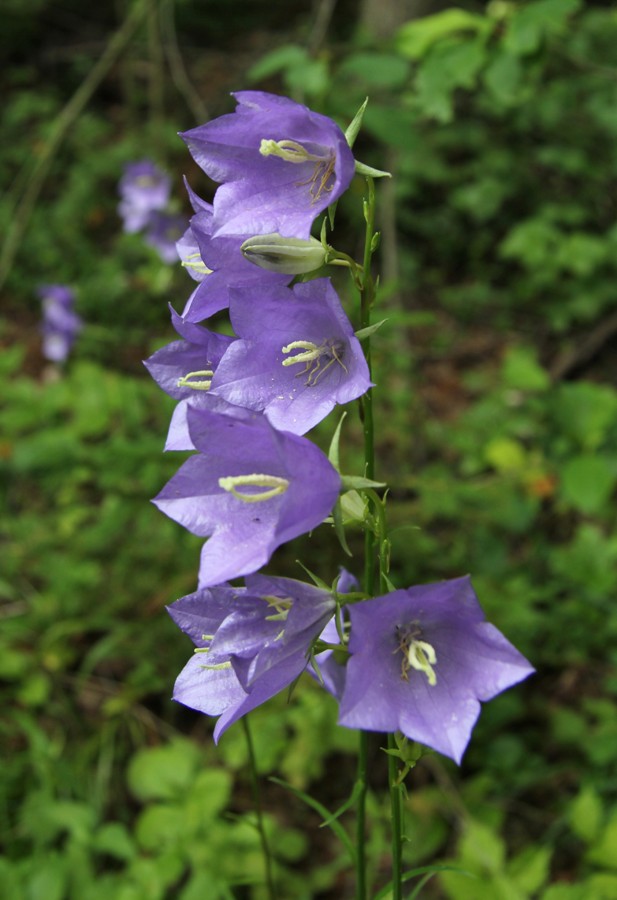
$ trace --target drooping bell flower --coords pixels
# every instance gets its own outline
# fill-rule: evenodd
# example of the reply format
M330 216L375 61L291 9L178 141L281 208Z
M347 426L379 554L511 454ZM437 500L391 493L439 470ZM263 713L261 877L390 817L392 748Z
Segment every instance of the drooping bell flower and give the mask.
M302 435L327 416L336 404L348 403L365 393L372 385L363 351L330 280L323 278L296 285L292 288L280 287L263 290L235 289L231 291L231 322L239 339L230 345L220 362L212 381L212 391L232 403L264 412L274 427Z
M352 179L355 167L353 156L343 133L333 120L287 98L258 91L244 91L234 94L238 104L236 111L181 134L198 165L215 181L221 183L214 197L213 235L235 234L254 235L276 233L290 237L308 238L313 220L346 190Z
M83 327L83 321L74 311L75 295L71 288L60 284L53 284L39 287L37 292L42 302L42 318L41 329L43 337L42 351L45 358L52 362L61 363L67 359L77 336Z
M233 588L226 584L200 590L177 601L167 609L177 625L191 637L197 649L177 679L174 690L174 700L203 713L220 716L214 731L215 742L227 728L241 717L290 685L306 667L311 644L332 615L335 604L329 593L310 585L290 579L256 575L246 579L246 588Z
M341 485L340 477L321 450L305 438L276 430L263 415L235 407L229 415L214 411L186 406L186 421L191 443L199 452L187 460L153 501L161 510L195 534L209 538L202 552L199 580L200 587L209 587L243 575L253 573L266 564L278 546L313 529L329 515L337 499Z
M151 161L151 160L146 159L126 165L118 189L121 197L121 201L118 207L118 212L123 220L123 227L126 232L133 233L141 230L148 225L153 212L163 210L169 201L171 185L170 177Z
M527 677L534 671L531 665L495 627L486 621L468 576L457 579L395 591L387 595L347 606L352 627L348 648L351 655L346 666L345 683L340 705L339 723L350 728L388 732L400 731L409 738L424 744L460 763L480 711L480 704Z

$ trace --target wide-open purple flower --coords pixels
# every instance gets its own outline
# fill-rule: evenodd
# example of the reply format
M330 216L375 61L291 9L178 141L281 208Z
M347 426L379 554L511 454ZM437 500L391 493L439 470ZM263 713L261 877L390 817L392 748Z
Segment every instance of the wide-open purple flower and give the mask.
M231 292L231 322L240 339L231 344L220 361L212 381L212 391L232 403L264 412L275 427L302 435L328 415L335 405L350 402L365 393L371 386L368 368L362 349L329 278L321 278L289 288L279 287L262 290L236 289Z
M265 564L278 546L314 528L328 516L338 496L341 484L339 476L320 449L306 439L276 430L263 415L236 407L231 415L189 406L185 412L191 443L199 452L187 460L154 501L161 510L197 535L209 537L202 552L199 587L208 587L255 571Z
M75 295L68 286L57 284L40 286L37 292L42 301L42 308L43 316L41 326L43 337L43 354L45 358L53 362L64 362L68 356L76 338L83 327L82 319L74 312Z
M351 654L346 668L345 685L340 706L339 723L347 727L386 732L400 731L411 739L416 740L460 762L479 714L480 704L527 677L534 671L529 663L484 616L468 576L457 579L395 591L385 596L350 605L351 634L348 648Z
M266 234L276 232L283 235L308 238L313 220L346 190L354 176L355 164L352 153L340 128L330 119L284 97L257 91L243 91L234 94L239 106L234 113L220 117L182 134L195 160L214 181L222 183L214 198L214 234Z
M123 220L123 224L125 232L134 233L148 226L152 212L164 209L168 202L170 194L171 184L169 176L155 165L151 160L146 159L126 165L118 187L121 198L117 211Z
M177 244L177 251L186 270L199 284L187 301L182 314L187 321L198 322L229 306L229 291L231 287L250 287L286 285L293 279L293 274L274 273L260 268L245 258L240 249L248 234L231 234L223 237L213 238L213 210L211 205L201 201L202 205L191 219L188 229ZM199 198L189 189L192 202Z
M291 684L306 667L311 644L332 614L335 604L330 594L313 586L290 579L257 575L246 579L246 588L233 588L226 584L200 590L177 601L168 610L177 625L191 637L198 649L178 677L174 690L174 699L189 707L210 715L220 715L214 731L215 741L235 721Z

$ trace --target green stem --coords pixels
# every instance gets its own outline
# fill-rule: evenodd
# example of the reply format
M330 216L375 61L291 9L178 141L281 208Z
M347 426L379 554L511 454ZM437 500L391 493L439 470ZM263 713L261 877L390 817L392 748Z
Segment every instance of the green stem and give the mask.
M257 821L257 828L259 833L265 867L266 883L269 900L276 900L276 893L272 869L272 859L264 823L256 761L253 742L247 715L241 718L249 757L249 767L251 775L251 785L253 800Z
M388 753L388 773L391 807L392 870L392 900L402 900L402 867L401 863L402 849L402 822L401 789L398 783L397 758ZM398 750L393 734L388 734L388 750Z
M368 733L360 730L359 735L357 776L357 783L360 787L358 792L356 826L356 847L357 851L356 864L356 894L357 900L366 900L367 895L366 874L366 850L365 846L367 770L368 764Z
M359 739L358 774L358 782L361 786L357 802L357 859L356 894L357 900L366 900L367 892L366 875L365 824L366 807L368 738L366 732L360 732ZM374 300L375 292L371 269L372 244L375 214L375 193L373 179L367 179L368 195L364 207L366 226L363 265L361 281L361 307L360 311L361 329L370 326L371 308ZM374 433L372 403L372 393L370 389L363 397L361 407L363 424L365 477L374 479ZM370 527L365 530L364 587L366 593L370 598L375 592L376 566L376 546L375 533ZM370 373L371 369L370 346L370 337L366 337L362 343Z
M387 539L387 529L383 504L378 496L367 491L370 511L376 524L374 528L367 528L365 534L365 590L368 596L374 596L376 577L376 556L379 562L379 586L381 591L387 591L388 544ZM371 323L371 310L375 297L375 286L371 273L375 219L375 194L374 181L367 177L368 194L364 207L366 225L361 296L361 329L368 328ZM400 787L397 783L397 759L388 753L388 767L390 790L392 829L392 900L402 900L402 884L401 879L402 815ZM371 390L362 399L365 460L365 476L371 479L375 477L373 408ZM362 342L370 373L371 369L370 336ZM397 749L393 735L388 735L388 748Z

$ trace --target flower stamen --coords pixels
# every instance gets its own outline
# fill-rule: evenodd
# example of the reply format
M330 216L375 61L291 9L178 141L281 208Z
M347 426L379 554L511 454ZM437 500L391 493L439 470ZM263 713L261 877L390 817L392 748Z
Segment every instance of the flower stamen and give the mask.
M182 266L188 268L194 269L195 271L205 275L212 274L212 270L209 269L203 261L199 252L191 254L181 261Z
M347 369L342 359L343 343L334 341L325 341L321 346L309 341L298 340L290 343L282 348L282 353L287 354L295 350L301 351L282 361L282 365L286 367L299 363L307 363L302 371L297 373L298 377L309 373L305 384L310 387L316 385L330 367L336 362L348 373Z

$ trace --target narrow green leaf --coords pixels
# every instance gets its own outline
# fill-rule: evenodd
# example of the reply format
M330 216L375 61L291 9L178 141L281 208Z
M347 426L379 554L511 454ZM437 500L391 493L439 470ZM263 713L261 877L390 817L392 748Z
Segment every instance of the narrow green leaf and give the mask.
M332 438L328 453L328 459L337 471L340 472L340 464L339 449L341 430L343 422L347 414L348 413L344 412L336 428Z
M368 479L362 476L350 476L342 475L341 479L344 490L360 490L372 488L381 488L386 486L386 484Z
M350 148L352 148L360 129L365 111L369 101L369 98L367 97L356 113L352 121L345 132L345 138Z
M343 827L336 819L332 819L332 815L326 807L314 798L279 778L272 776L268 779L274 783L287 789L296 796L321 815L324 821L331 820L329 826L339 839L349 854L352 864L355 865L356 859L355 849L349 837Z
M344 552L350 557L353 555L348 546L344 528L341 501L339 497L333 509L332 514L334 529L340 544Z
M368 326L355 332L355 336L360 340L363 340L371 336L386 322L389 320L387 319L383 319L377 323Z
M387 171L377 169L372 167L357 160L355 160L355 170L356 174L376 178L387 177L389 178L393 176Z

